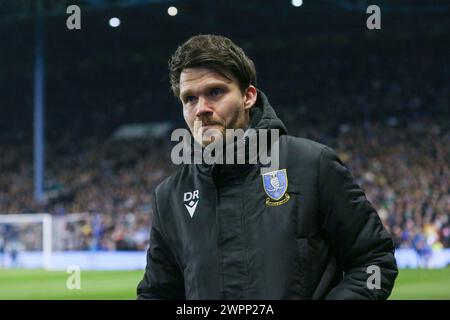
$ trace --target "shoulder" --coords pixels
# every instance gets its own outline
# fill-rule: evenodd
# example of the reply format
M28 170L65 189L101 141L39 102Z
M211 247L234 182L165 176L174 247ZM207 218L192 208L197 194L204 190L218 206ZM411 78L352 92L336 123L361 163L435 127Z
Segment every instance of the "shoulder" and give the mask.
M305 138L297 137L289 135L284 135L279 138L283 140L291 146L302 149L304 151L306 151L314 153L321 152L323 148L327 147L327 146L318 142Z
M299 161L312 163L316 163L320 160L324 153L334 153L334 150L326 145L320 143L309 139L292 136L288 135L280 136L280 152L286 156L294 161Z

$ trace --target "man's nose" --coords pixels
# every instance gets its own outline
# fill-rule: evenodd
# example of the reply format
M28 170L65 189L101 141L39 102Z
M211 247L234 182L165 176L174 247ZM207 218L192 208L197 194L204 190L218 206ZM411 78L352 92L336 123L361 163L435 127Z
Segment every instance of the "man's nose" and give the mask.
M211 115L213 112L212 106L210 104L207 100L203 98L199 98L196 115L196 117L202 117Z

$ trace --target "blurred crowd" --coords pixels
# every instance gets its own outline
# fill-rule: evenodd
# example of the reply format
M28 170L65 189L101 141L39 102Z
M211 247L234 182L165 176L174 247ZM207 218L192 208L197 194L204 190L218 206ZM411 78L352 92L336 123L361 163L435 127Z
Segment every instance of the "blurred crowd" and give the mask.
M91 142L74 153L68 151L59 153L56 148L49 153L46 183L47 203L40 204L33 201L32 157L20 147L8 149L0 163L2 174L0 181L0 213L51 212L57 223L57 245L60 249L107 250L143 250L148 245L152 213L152 193L156 185L177 168L170 161L170 144L152 138L127 141L110 141L103 144ZM302 127L303 136L328 144L336 149L340 157L349 168L358 183L365 191L368 199L375 207L386 228L393 236L397 247L415 247L420 239L424 239L430 248L450 247L450 127L439 126L437 120L429 119L419 122L398 122L391 120L386 123L373 123L368 126L341 124L334 139L318 136L316 127ZM25 233L27 247L39 246L40 229L33 237L29 227Z
M449 128L443 128L433 122L424 120L423 122L410 123L393 127L388 125L374 125L369 128L344 128L337 140L337 149L341 157L348 166L355 178L357 183L365 190L368 200L372 202L384 224L393 236L397 247L407 247L419 250L423 247L438 249L450 246L450 150L449 146L450 138ZM424 243L420 242L421 239L425 239Z
M336 45L326 47L332 54L323 49L324 45L318 37L308 41L300 52L285 49L284 41L268 41L269 46L258 52L246 47L255 61L259 76L259 88L264 91L292 135L309 138L335 148L376 209L385 226L393 236L396 246L426 250L450 247L450 67L448 63L448 43L444 50L433 50L427 46L418 47L415 40L396 46L394 39L389 50L373 49L369 40L349 49L351 38L336 38ZM144 250L148 245L152 215L152 193L156 185L176 169L170 159L170 138L125 140L110 139L112 131L124 123L149 122L148 114L155 115L154 120L169 119L178 127L182 118L180 108L169 93L165 70L154 73L139 67L146 59L145 55L135 54L128 60L105 65L82 59L76 66L79 72L69 72L64 61L60 73L54 71L48 98L49 107L47 129L45 190L47 201L41 204L33 201L33 160L31 138L24 143L0 141L0 213L50 212L55 218L56 233L55 250ZM0 226L0 250L6 234L21 238L27 249L40 247L40 228L27 226L7 228ZM137 76L132 86L126 80L113 82L129 73ZM97 86L98 75L111 74L107 84ZM80 94L72 87L87 85ZM270 62L275 55L278 63Z
M110 141L99 143L89 141L80 148L64 144L47 147L48 153L45 189L47 201L40 203L33 201L33 170L30 148L10 146L0 151L7 156L0 158L0 168L3 173L0 182L0 213L21 213L48 212L53 214L58 227L55 232L62 245L57 240L55 246L62 249L127 250L144 250L149 239L152 212L151 199L154 188L171 170L169 147L165 142L152 139L139 139L123 141ZM28 233L27 246L39 246L42 228L35 227L34 237L30 235L30 226L25 225L17 228L23 228L21 234Z

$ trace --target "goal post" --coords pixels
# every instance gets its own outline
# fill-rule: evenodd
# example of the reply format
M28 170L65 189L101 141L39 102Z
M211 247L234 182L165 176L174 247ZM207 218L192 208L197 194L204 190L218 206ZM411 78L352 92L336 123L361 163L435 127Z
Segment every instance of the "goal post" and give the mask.
M28 224L37 223L42 224L42 243L43 261L43 265L44 269L51 269L53 243L52 238L52 216L47 213L40 213L32 214L26 213L28 214L0 214L0 224L8 224L13 225Z

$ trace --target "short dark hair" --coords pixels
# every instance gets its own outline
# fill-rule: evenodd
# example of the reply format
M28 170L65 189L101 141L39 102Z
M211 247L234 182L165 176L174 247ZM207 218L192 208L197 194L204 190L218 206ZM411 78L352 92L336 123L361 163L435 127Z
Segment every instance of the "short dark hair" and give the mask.
M181 72L187 68L203 67L208 68L228 78L230 73L238 80L240 89L243 93L250 84L256 86L256 71L253 61L247 56L243 50L228 38L216 35L196 35L189 39L178 48L169 61L169 73L172 90L175 96L179 97L180 91L179 81Z

